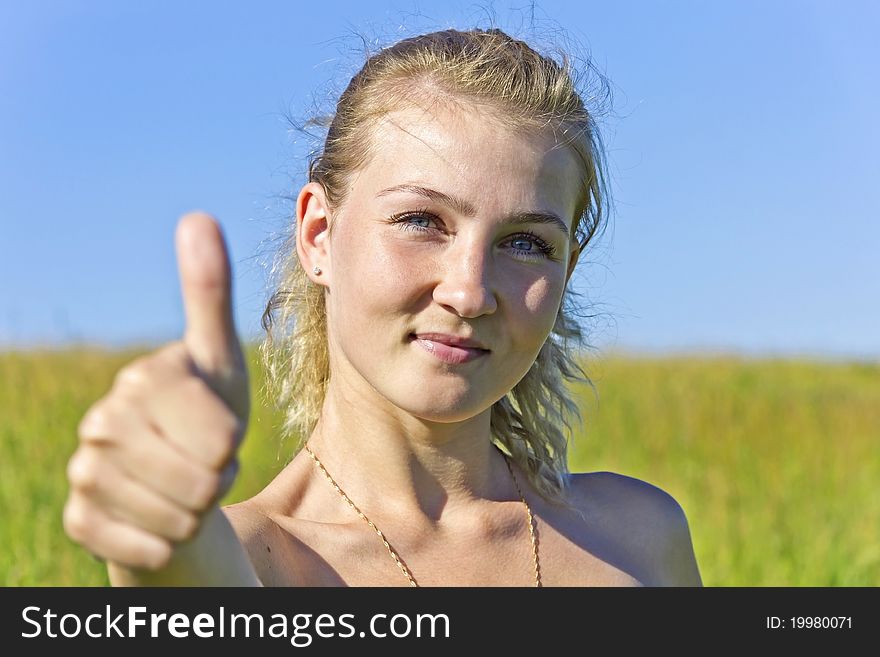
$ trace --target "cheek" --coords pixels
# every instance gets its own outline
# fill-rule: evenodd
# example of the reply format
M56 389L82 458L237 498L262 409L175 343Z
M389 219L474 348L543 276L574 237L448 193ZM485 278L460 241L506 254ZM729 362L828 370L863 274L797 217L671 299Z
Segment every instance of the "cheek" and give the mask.
M377 284L381 284L392 264L393 258L381 242L366 231L340 231L332 246L332 257L334 269L334 286L339 288L339 297L346 296L345 300L357 306L365 296L373 295Z
M437 251L421 244L414 244L411 237L409 240L379 231L368 239L364 238L357 254L345 254L349 259L344 262L354 262L350 269L349 289L359 297L351 300L359 305L376 304L376 311L387 313L395 308L411 308L414 298L423 293L425 282L432 278L432 258L437 257Z
M374 242L373 265L373 271L378 270L377 278L381 278L381 286L394 289L399 293L405 292L412 287L417 285L425 273L430 255L429 251L422 251L399 240L377 237Z
M543 277L535 280L529 281L522 294L525 307L530 314L537 315L545 314L555 303L557 299L556 288L548 277Z
M366 335L373 333L382 333L388 338L388 322L394 321L396 307L405 305L402 292L412 287L415 273L407 270L419 263L398 254L379 238L365 234L354 235L340 234L340 239L333 246L333 279L328 300L328 314L333 314L335 325L340 334Z
M522 306L522 313L530 317L532 321L526 323L531 332L538 334L544 334L549 333L555 321L561 299L562 287L562 280L557 281L551 277L546 276L537 279L533 279L524 283L515 298L521 299Z

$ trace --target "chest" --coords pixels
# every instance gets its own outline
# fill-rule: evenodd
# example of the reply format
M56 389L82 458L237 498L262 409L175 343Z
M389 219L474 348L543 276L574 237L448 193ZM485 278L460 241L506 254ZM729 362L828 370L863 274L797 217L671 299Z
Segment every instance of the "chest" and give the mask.
M537 564L542 586L603 586L607 587L642 586L650 579L650 564L642 562L632 549L616 544L612 537L600 532L574 532L569 526L556 526L551 522L536 521L534 544L526 530L477 540L466 537L454 538L417 545L395 545L389 536L391 550L369 526L314 523L289 518L277 520L279 527L270 572L261 575L265 584L276 586L411 586L405 567L420 586L451 586L476 587L493 586L534 587L536 579L535 546L537 546Z

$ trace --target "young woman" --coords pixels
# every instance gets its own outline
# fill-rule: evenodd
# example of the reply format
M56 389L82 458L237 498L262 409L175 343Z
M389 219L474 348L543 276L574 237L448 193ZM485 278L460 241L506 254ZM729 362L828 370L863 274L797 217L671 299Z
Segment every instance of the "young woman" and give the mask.
M123 368L109 394L93 406L79 427L81 444L69 465L71 491L64 517L67 533L108 564L112 584L318 586L700 586L686 515L673 497L647 482L610 472L570 473L567 468L567 419L579 412L565 382L588 381L575 361L582 334L566 307L571 273L607 214L604 163L594 119L575 88L573 71L498 30L441 31L404 40L370 58L339 99L322 151L310 162L309 180L299 192L291 238L279 261L280 283L263 317L268 336L261 349L277 402L286 412L285 431L302 437L303 447L266 489L245 502L221 508L217 502L232 484L249 413L247 371L232 320L228 255L217 223L200 212L182 218L176 236L187 324L185 337Z

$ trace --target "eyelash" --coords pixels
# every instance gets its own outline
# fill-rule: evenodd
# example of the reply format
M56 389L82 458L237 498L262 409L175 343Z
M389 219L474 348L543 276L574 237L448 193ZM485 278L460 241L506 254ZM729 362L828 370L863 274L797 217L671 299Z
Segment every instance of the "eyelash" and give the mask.
M430 232L431 229L419 226L409 223L405 223L407 219L415 217L422 217L427 218L433 221L440 221L437 216L425 210L409 211L395 214L389 217L388 221L393 224L404 230L415 230L419 232ZM511 236L513 238L525 238L534 242L539 248L540 252L531 252L520 249L513 249L529 258L537 258L542 257L551 258L556 251L555 247L530 231L524 231Z

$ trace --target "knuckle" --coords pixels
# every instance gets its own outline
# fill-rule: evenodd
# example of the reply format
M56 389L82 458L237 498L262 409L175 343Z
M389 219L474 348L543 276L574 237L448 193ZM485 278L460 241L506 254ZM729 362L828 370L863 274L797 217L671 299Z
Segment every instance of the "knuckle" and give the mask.
M170 564L174 551L172 545L167 541L160 539L156 546L146 551L142 558L147 568L153 570L160 570L165 568Z
M100 469L100 465L92 450L79 449L71 458L68 464L67 471L67 476L70 483L73 488L83 493L88 494L93 493L98 490L102 479Z
M124 390L140 390L150 385L152 381L152 376L147 367L144 360L138 359L121 368L117 373L114 379L114 388Z
M112 433L112 417L105 402L98 402L88 410L79 423L77 431L78 436L82 439L102 437L109 437Z
M62 523L65 533L76 542L81 543L87 542L90 535L90 529L94 523L85 505L80 501L73 499L69 499L63 508Z

